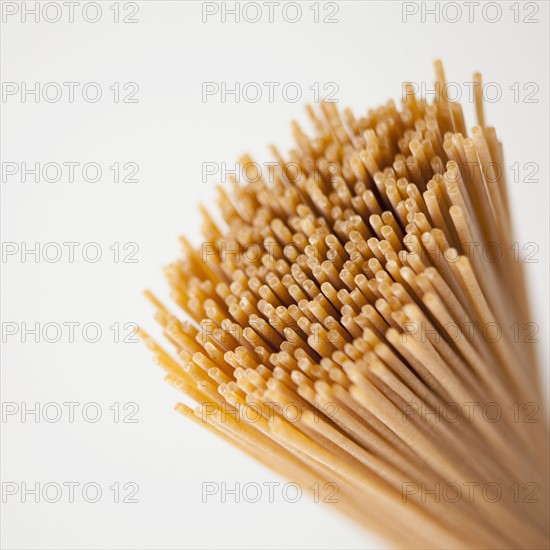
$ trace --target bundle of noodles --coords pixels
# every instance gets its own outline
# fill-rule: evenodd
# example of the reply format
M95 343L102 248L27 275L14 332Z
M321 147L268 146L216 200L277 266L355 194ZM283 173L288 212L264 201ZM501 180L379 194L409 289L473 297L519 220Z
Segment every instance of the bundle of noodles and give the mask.
M245 168L249 179L242 185L234 181L230 193L219 187L219 205L225 223L223 228L202 208L204 243L196 249L182 238L183 257L166 269L173 298L189 319L181 321L148 292L173 352L166 352L146 334L141 332L171 382L199 405L195 410L180 402L175 409L284 476L308 487L314 483L337 488L335 507L398 547L429 548L548 548L548 473L547 430L533 345L528 340L530 321L521 264L513 247L502 150L493 127L485 127L480 85L475 87L478 123L468 137L461 105L448 100L442 64L436 60L437 93L432 104L414 95L407 84L400 112L392 100L357 119L348 108L340 114L334 103L321 103L319 114L307 108L316 134L310 138L297 123L292 123L296 145L286 161L273 146L276 165L269 176ZM241 167L257 167L249 157L242 158Z

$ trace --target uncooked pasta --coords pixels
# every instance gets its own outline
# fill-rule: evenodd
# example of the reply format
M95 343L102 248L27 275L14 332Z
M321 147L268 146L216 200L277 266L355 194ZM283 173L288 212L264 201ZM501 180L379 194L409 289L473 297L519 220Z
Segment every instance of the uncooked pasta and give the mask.
M548 548L548 434L535 351L529 337L530 317L522 263L514 247L502 146L493 127L486 126L481 94L475 96L478 125L467 131L461 105L448 99L442 64L436 61L436 95L431 103L413 93L413 85L405 84L401 105L391 101L360 116L329 101L307 109L311 129L292 123L295 147L285 156L274 147L271 173L263 173L248 155L239 160L246 178L218 188L221 222L202 207L204 242L195 247L182 237L183 256L165 269L174 304L169 308L148 292L167 341L166 348L141 331L170 382L188 397L176 410L283 476L306 486L330 484L338 488L337 501L330 505L400 548Z

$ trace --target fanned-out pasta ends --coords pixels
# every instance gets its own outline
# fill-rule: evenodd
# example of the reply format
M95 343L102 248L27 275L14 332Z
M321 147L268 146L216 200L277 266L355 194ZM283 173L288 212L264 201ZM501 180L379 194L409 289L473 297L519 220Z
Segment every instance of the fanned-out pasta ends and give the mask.
M493 128L485 125L479 73L475 75L477 123L468 134L461 105L448 99L442 64L436 60L436 94L431 102L414 94L412 84L405 84L400 108L392 101L359 117L329 101L307 110L313 128L309 134L295 121L292 125L296 146L285 157L273 146L274 161L265 172L246 155L239 162L245 179L219 190L219 206L224 223L217 222L202 207L204 242L196 248L182 237L183 257L165 269L178 313L171 312L147 291L171 351L141 333L172 384L198 405L195 410L180 402L176 410L300 486L331 486L335 495L326 506L332 506L399 548L548 548L548 426L533 340L522 263L513 239L502 147Z

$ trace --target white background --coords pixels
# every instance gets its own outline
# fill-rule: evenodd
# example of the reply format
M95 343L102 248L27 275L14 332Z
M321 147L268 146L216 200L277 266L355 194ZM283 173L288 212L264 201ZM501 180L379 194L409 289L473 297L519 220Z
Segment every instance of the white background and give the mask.
M34 421L33 415L2 418L2 482L22 483L97 482L104 491L99 503L85 503L78 488L72 504L65 493L59 503L23 502L19 493L2 504L2 548L379 548L384 544L305 495L297 504L287 503L278 492L275 502L200 502L203 481L235 483L281 481L277 476L190 423L171 409L182 396L162 382L162 374L142 344L114 343L111 324L133 322L158 335L150 307L140 292L147 287L166 300L168 292L160 269L179 255L178 234L200 243L198 202L213 205L215 177L202 182L202 162L234 162L242 152L251 152L258 161L270 160L267 145L274 142L285 153L291 146L289 121L294 118L307 122L302 105L313 100L312 84L337 83L339 106L351 106L359 114L391 97L399 101L402 80L432 85L432 60L443 58L449 82L467 83L476 69L502 89L502 99L486 106L487 123L494 125L505 146L506 164L536 162L538 183L509 182L517 243L536 242L538 263L526 264L534 320L539 324L540 356L546 366L548 353L548 3L538 2L537 24L522 22L533 10L521 7L517 24L510 3L500 3L501 19L491 24L496 12L476 10L471 24L465 6L459 22L434 21L434 15L421 22L421 3L407 3L419 11L403 22L401 2L338 2L337 24L314 23L310 3L302 2L302 17L294 24L286 22L276 7L274 23L268 23L266 7L260 23L221 21L220 13L203 23L199 2L140 2L135 24L113 23L112 2L100 2L103 17L96 23L87 23L76 6L74 23L68 22L67 7L58 23L22 21L21 13L6 16L1 28L1 75L4 83L80 82L73 104L66 94L55 103L16 96L2 97L2 163L99 162L104 172L98 183L85 183L77 170L75 183L22 182L19 175L2 182L2 239L5 243L98 242L104 255L96 264L83 261L80 246L73 264L65 253L57 263L10 255L2 265L2 322L20 323L97 322L103 329L101 341L85 343L78 328L72 344L66 332L59 343L21 341L21 334L9 337L2 350L2 402L27 403L98 402L104 415L98 423L84 422L80 406L72 424L65 413L59 422ZM299 82L303 99L293 104L276 94L274 102L221 102L220 95L201 101L202 82L225 82L231 87L238 82ZM137 162L139 183L114 183L109 168L114 163ZM111 484L138 483L138 504L113 503ZM109 85L136 81L138 103L115 103ZM137 263L114 262L111 244L138 243ZM137 423L114 422L111 404L138 403ZM517 82L522 100L524 83L536 82L538 103L515 102L511 87ZM104 95L96 104L84 101L80 91L86 82L99 82ZM463 97L468 125L475 124L473 106Z

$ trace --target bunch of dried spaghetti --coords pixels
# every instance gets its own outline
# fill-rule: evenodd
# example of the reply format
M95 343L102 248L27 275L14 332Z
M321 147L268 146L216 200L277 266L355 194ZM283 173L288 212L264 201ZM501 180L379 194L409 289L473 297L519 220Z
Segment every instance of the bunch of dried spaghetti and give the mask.
M349 109L339 113L334 103L323 103L318 113L307 109L316 133L310 138L297 123L292 124L296 144L286 160L272 147L277 162L269 177L252 169L245 184L233 183L231 194L219 187L219 205L225 223L222 229L203 208L205 243L195 249L183 238L183 258L166 268L173 298L190 319L181 321L148 293L157 310L157 318L174 350L170 354L142 332L171 382L199 405L195 410L178 403L177 410L291 480L310 486L314 482L337 484L337 508L401 548L548 548L548 503L547 432L533 346L521 331L530 323L521 265L513 248L502 151L494 129L485 126L481 97L476 97L478 124L468 138L461 105L448 100L442 65L436 61L437 94L432 104L414 95L407 84L400 112L392 101L357 119ZM257 167L248 156L240 165Z

